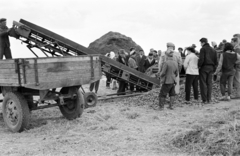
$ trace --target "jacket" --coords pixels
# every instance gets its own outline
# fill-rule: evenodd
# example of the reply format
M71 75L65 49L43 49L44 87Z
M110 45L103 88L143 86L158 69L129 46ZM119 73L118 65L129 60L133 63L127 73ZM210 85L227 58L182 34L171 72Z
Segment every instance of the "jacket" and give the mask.
M163 65L162 71L161 71L160 75L160 79L162 84L176 84L177 82L176 83L176 78L178 75L178 65L176 61L175 61L173 57L168 57L168 58L164 64Z
M0 46L1 48L10 47L9 36L8 37L9 33L8 35L8 29L6 30L0 30Z
M127 58L122 58L119 54L119 57L115 60L118 62L122 64L127 65Z
M156 60L154 59L150 62L151 61L147 58L144 63L144 67L146 71L147 69L155 64Z
M137 69L138 67L136 63L135 58L131 57L130 57L128 61L128 65L130 68Z
M185 67L186 74L193 75L199 75L198 63L198 59L200 59L195 55L197 54L191 53L190 54L186 56L184 63L184 69Z
M146 68L145 70L144 64L145 60L146 60L146 56L144 55L141 57L140 55L136 55L136 60L139 72L140 71L141 72L145 72Z
M207 43L205 44L204 44L200 51L200 54L198 64L198 68L203 71L203 70L206 71L214 71L216 68L218 63L217 60L217 54L215 50Z
M181 56L179 52L174 52L173 55L173 60L177 63L178 67L178 70L181 71L182 65L182 60ZM166 61L167 59L168 61L168 55L167 57L166 52L160 57L158 65L159 73L160 73L163 67L163 65Z
M235 64L237 61L237 53L231 51L227 51L223 53L220 57L219 61L218 66L215 73L216 75L221 69L223 73L228 73L232 75L236 74L235 73L235 69L234 68Z

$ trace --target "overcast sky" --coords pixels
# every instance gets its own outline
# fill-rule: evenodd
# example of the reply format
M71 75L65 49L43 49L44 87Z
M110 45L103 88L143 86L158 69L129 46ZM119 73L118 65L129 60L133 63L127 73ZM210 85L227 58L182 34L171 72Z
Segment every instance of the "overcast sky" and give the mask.
M10 28L13 20L18 21L22 18L68 38L86 47L93 41L110 31L119 32L131 38L144 49L147 54L150 48L158 50L166 50L166 42L173 42L178 47L185 47L195 43L198 49L200 48L199 39L206 36L211 41L215 41L218 43L224 39L230 40L234 33L240 33L240 0L0 0L0 16L8 19L7 24ZM32 56L28 49L17 40L11 38L11 46L14 57Z

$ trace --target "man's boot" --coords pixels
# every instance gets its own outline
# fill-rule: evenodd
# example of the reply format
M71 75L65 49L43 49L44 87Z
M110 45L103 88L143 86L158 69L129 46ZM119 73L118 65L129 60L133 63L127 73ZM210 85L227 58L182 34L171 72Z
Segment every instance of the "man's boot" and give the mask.
M165 98L159 96L159 110L163 110L164 108L164 106Z
M172 110L173 110L173 106L175 97L173 96L171 96L170 99L169 107L168 108Z

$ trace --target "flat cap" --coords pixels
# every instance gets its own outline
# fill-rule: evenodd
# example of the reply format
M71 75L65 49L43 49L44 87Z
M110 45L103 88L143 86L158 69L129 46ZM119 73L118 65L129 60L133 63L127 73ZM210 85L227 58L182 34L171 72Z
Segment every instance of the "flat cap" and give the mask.
M173 43L169 42L167 43L167 47L175 47L175 45Z
M208 43L208 42L207 38L202 38L201 37L200 42L203 42Z
M240 34L234 34L233 37L237 37L240 38Z
M6 19L4 18L0 18L0 23L6 21Z
M124 49L120 49L119 52L119 54L125 54L125 50Z

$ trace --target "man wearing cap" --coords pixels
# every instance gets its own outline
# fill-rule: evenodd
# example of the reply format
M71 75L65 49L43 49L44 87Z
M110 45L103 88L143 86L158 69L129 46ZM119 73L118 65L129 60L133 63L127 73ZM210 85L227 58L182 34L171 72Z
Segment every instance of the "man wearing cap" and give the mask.
M11 29L8 29L7 25L6 27L6 20L5 18L1 18L0 21L0 59L4 59L3 58L4 55L6 59L11 59L12 57L11 51L10 49L9 34L9 33Z
M168 94L169 94L170 100L169 107L167 108L172 109L173 109L174 99L176 93L175 92L175 85L177 82L176 83L176 78L179 74L178 68L179 68L177 63L174 59L174 51L172 50L167 50L165 54L167 57L167 59L163 65L160 75L160 80L162 85L161 88L159 95L159 108L161 111L164 107L165 99L167 95Z
M203 103L206 104L211 102L212 86L212 84L213 74L216 68L218 63L217 60L217 54L215 50L209 45L207 38L201 38L200 41L202 47L200 50L199 63L198 61L199 74L200 88L202 100Z
M182 59L180 53L174 51L175 49L175 45L173 43L169 42L168 44L167 42L167 51L162 55L161 56L159 60L158 67L158 76L161 73L163 65L166 61L167 59L168 61L168 56L166 54L167 52L170 53L168 52L173 51L173 60L177 62L178 66L178 71L181 71L182 65ZM176 83L175 90L176 94L179 94L180 90L179 79L179 73L176 78Z

